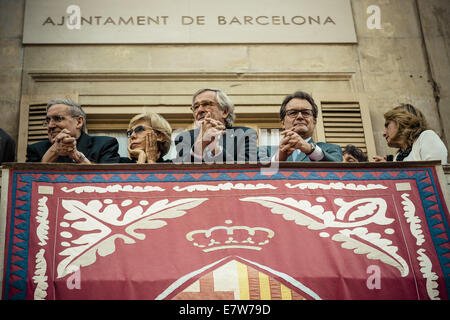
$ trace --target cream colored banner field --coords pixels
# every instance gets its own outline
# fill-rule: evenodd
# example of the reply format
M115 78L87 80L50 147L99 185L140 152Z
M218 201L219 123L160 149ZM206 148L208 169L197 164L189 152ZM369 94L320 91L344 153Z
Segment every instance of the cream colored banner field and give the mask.
M350 0L231 0L224 1L211 0L34 0L26 0L23 44L110 44L139 43L356 43L356 37Z

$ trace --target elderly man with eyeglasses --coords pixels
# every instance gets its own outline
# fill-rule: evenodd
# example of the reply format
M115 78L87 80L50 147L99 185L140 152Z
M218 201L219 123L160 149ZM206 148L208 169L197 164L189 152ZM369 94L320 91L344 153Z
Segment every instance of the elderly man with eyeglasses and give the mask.
M282 137L277 150L271 150L270 146L260 148L261 158L272 157L272 161L292 161L296 162L323 161L342 162L342 151L339 145L322 142L314 142L312 136L317 122L318 108L313 99L310 95L302 91L298 91L286 97L282 103L280 110L280 122L283 130L281 133Z
M256 131L250 128L241 126L233 126L235 118L234 109L234 105L228 96L222 91L218 89L204 88L197 91L193 96L191 109L193 113L195 129L183 132L176 137L175 141L177 153L174 163L196 163L245 163L257 161L257 135Z
M85 133L86 116L80 105L69 99L68 98L51 100L47 105L44 126L47 128L48 140L41 141L27 146L27 162L66 163L77 163L81 164L100 163L118 163L120 158L118 151L119 145L115 138L103 136L91 136Z

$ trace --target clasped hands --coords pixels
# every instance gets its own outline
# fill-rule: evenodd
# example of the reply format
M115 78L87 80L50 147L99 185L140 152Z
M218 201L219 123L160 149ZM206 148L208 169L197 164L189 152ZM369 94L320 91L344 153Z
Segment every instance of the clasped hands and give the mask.
M199 134L194 144L194 153L202 158L207 147L213 155L217 154L221 152L219 141L221 136L226 133L225 129L225 125L220 121L211 118L210 113L207 113L205 117L200 121L196 122L197 128L201 128Z
M63 128L57 135L53 140L53 144L52 145L43 157L41 161L44 162L55 162L59 156L66 156L78 163L84 161L89 163L87 159L77 150L77 145L76 138L71 136L69 130Z
M279 144L278 155L278 161L284 161L297 149L307 154L311 153L312 147L310 143L309 143L298 134L294 130L294 128L282 131L281 134L283 137Z

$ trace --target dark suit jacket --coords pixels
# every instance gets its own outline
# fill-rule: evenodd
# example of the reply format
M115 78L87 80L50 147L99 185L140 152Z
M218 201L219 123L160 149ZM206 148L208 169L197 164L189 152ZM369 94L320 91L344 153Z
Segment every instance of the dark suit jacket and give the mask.
M342 162L342 150L339 145L322 142L317 142L316 145L320 147L324 153L324 157L320 161ZM278 150L278 146L264 146L259 148L261 162L264 158L264 160L271 160L272 156L276 154ZM295 162L306 162L313 161L304 152L300 152ZM294 161L291 153L291 155L285 160L289 162ZM310 142L314 142L311 138Z
M0 127L0 165L4 162L15 162L16 160L15 147L15 142L11 136L2 129Z
M80 136L77 140L77 150L83 153L91 162L98 163L119 163L120 157L118 153L119 144L115 138L104 136L90 136L82 132ZM32 144L27 147L27 162L40 162L43 156L52 145L49 140L45 140ZM65 156L63 157L59 156L56 162L67 163L73 163L72 159Z
M251 161L258 162L257 145L257 134L255 130L247 127L235 127L226 129L226 133L220 137L219 144L222 148L222 152L214 156L206 154L203 160L195 159L192 153L194 143L199 133L199 129L185 131L178 135L175 140L176 150L176 158L172 159L173 163L192 163L196 162L217 163L243 163Z

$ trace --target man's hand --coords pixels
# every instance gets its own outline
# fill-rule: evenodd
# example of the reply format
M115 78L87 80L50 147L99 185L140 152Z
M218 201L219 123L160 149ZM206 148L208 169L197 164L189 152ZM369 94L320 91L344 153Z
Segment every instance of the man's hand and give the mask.
M89 164L91 163L82 153L77 150L76 138L72 137L67 129L63 129L55 138L53 141L53 145L49 148L42 158L40 162L55 162L59 156L66 156L73 160L76 163L80 163Z
M76 148L76 140L75 138L70 136L69 132L67 129L63 129L55 138L52 148L53 148L54 152L58 154L58 156L69 156Z
M307 154L309 154L312 150L312 146L297 133L294 131L294 128L281 132L283 139L280 141L278 153L278 161L284 161L297 149Z
M198 155L202 157L207 146L209 146L210 151L214 154L219 151L219 145L218 143L221 135L225 134L225 125L221 122L217 120L212 119L208 112L207 114L200 123L200 132L194 144L194 152Z
M68 129L63 129L55 138L53 144L47 151L42 158L40 162L55 162L59 156L67 156L73 158L75 152L77 152L76 147L76 139L70 136Z

